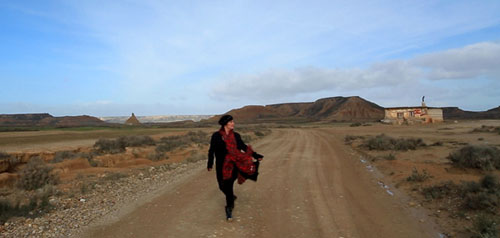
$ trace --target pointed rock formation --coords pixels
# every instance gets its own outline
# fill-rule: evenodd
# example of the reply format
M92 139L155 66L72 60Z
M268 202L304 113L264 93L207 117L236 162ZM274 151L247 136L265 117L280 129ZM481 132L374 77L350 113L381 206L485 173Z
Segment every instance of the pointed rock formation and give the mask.
M128 125L141 125L141 124L134 114L133 112L131 116L131 117L126 120L125 124Z

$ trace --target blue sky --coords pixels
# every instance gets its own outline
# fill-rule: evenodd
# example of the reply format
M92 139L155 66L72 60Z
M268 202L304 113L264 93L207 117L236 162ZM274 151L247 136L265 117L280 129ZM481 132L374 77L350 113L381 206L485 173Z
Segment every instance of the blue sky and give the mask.
M48 112L56 116L70 115L125 116L133 112L138 115L201 114L218 114L247 105L264 105L276 103L314 101L320 98L338 96L359 96L385 107L419 105L421 97L425 95L428 106L457 106L466 110L485 110L500 106L500 7L500 1L236 1L173 1L139 0L109 1L19 1L0 1L0 114Z

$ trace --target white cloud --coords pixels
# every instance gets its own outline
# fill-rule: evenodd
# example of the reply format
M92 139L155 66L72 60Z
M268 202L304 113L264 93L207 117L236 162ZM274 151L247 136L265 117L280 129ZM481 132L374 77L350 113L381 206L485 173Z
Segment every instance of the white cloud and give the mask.
M417 67L428 69L427 78L436 80L443 79L468 79L483 76L500 76L500 44L491 42L483 42L457 49L453 49L441 52L431 53L416 57L410 62Z
M456 79L473 80L481 77L490 80L499 80L500 70L500 43L484 42L455 49L422 55L409 60L396 60L373 64L369 67L364 69L357 68L345 69L332 69L312 67L289 70L281 69L274 69L255 74L235 75L223 76L212 89L211 97L221 100L249 99L264 102L277 97L289 98L299 94L308 94L326 91L343 92L347 91L357 93L377 88L384 88L388 92L392 88L411 87L428 80L447 79Z

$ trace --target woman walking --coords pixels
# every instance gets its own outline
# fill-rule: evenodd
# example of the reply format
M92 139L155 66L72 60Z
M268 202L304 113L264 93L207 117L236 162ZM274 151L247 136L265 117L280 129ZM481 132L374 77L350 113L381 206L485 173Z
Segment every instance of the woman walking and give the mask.
M241 139L241 137L238 133L234 132L234 126L235 124L231 115L223 115L218 122L221 127L219 131L213 133L211 140L208 156L207 170L211 172L214 161L214 154L216 159L215 163L217 180L219 188L225 195L226 199L226 208L225 206L226 217L228 221L232 221L232 211L234 207L234 201L236 197L233 192L233 185L235 180L238 179L238 183L242 184L246 179L257 180L259 161L262 161L263 156L253 151L251 147L246 145Z

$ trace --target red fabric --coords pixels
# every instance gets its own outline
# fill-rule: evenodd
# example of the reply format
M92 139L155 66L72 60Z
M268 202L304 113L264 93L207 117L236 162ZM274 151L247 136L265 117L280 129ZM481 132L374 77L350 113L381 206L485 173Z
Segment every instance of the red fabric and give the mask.
M224 130L225 129L221 129L220 132L224 141L226 145L227 152L226 156L224 160L222 172L223 172L223 179L226 180L231 178L234 167L235 166L242 172L246 174L251 175L255 173L256 169L252 156L253 152L252 148L248 145L246 152L241 152L237 147L237 143L232 129L227 135ZM243 183L246 179L240 175L238 177L238 182L239 184Z

